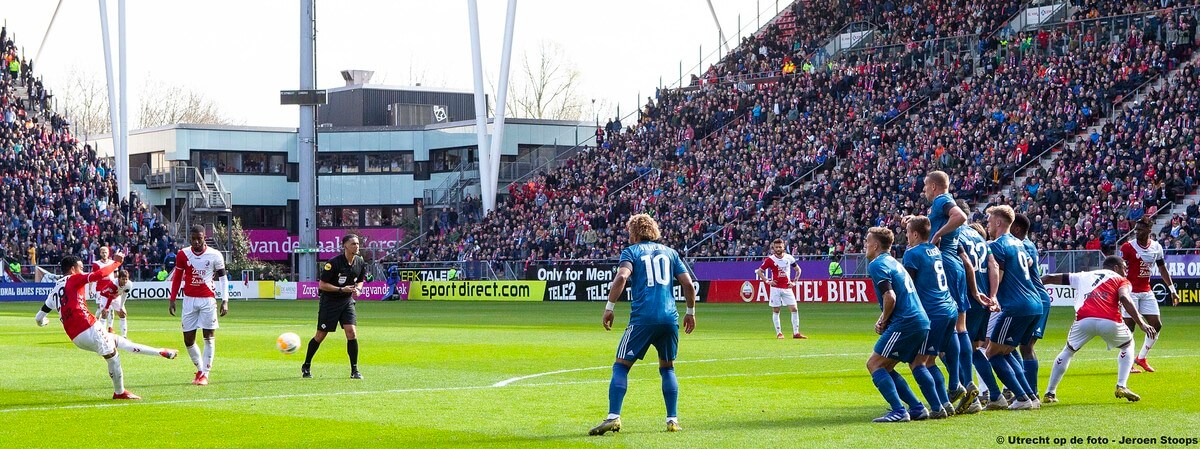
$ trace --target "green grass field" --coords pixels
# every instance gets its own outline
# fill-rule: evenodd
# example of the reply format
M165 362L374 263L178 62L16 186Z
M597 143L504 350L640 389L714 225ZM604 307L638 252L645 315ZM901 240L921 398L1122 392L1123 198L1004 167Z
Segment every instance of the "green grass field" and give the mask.
M56 321L44 329L34 326L35 303L0 303L0 447L81 447L86 444L122 447L595 447L893 447L916 440L919 448L1005 446L996 440L1011 435L1053 438L1200 437L1200 410L1194 372L1200 353L1200 308L1165 308L1166 331L1150 357L1158 373L1133 375L1129 385L1144 398L1135 404L1113 398L1116 358L1097 339L1077 355L1058 394L1063 402L1028 412L991 412L930 423L870 424L886 408L863 366L876 337L871 328L879 310L874 305L802 304L802 327L811 340L775 340L765 305L700 304L697 332L682 336L678 365L682 434L663 433L664 410L655 362L643 361L632 370L621 432L596 438L585 435L607 412L607 385L615 349L628 316L627 304L617 307L618 328L606 333L600 325L602 305L582 303L359 303L362 381L350 381L343 336L335 333L325 341L313 365L314 379L299 378L303 352L288 357L274 350L274 338L282 332L295 331L307 342L314 328L316 302L252 301L231 303L231 314L222 320L211 386L191 386L194 369L185 353L175 360L123 354L126 386L145 400L114 402L102 359L72 346ZM179 320L166 314L166 301L130 303L131 339L152 346L180 347ZM1056 308L1040 352L1042 389L1070 322L1069 309Z

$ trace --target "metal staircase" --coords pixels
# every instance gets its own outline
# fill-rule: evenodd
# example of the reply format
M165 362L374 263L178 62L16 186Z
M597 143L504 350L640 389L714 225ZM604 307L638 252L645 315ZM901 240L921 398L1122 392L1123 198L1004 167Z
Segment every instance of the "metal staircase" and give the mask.
M182 241L186 241L188 228L194 223L203 223L209 228L221 217L225 217L226 227L232 222L232 192L226 189L216 169L210 168L203 170L193 166L179 165L145 175L147 189L172 189L168 201L171 206L180 205L164 216L174 216L169 226L171 234Z
M427 209L457 209L460 205L464 198L464 189L480 183L478 162L463 162L456 167L453 174L449 176L437 187L423 190L424 206Z

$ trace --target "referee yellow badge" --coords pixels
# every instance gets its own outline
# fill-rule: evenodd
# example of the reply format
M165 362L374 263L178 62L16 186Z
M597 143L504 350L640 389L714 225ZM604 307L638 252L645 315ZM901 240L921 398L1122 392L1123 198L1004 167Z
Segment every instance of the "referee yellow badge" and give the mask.
M326 270L327 271L332 269L332 264L327 262L324 266L324 270Z

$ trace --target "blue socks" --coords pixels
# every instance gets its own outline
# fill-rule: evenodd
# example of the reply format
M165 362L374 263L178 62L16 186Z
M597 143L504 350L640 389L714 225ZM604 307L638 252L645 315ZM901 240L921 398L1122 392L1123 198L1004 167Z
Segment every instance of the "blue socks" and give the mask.
M1001 396L1002 392L997 382L991 366L983 350L977 349L972 352L972 358L976 372L978 372L982 381L988 389L990 400L996 400Z
M937 392L937 389L934 378L929 371L926 366L921 365L912 368L912 373L915 380L918 384L923 395L930 406L930 410L940 410L942 402L940 397Z
M998 354L988 359L988 360L1000 381L1014 393L1018 399L1024 398L1026 393L1023 388L1023 385L1018 381L1018 377L1009 362L1007 355ZM999 391L993 390L993 394L999 393Z
M659 370L662 381L662 391L666 407L667 417L677 417L678 384L676 375L673 367L669 368L661 368L660 366Z
M909 406L909 410L919 410L924 407L911 389L908 384L899 373L893 370L889 373L895 385L899 397L903 402Z
M875 385L885 400L890 406L892 411L900 411L905 409L899 397L896 384L891 376L886 369L880 368L871 373L872 379Z
M1008 361L1016 377L1022 388L1027 395L1032 395L1036 393L1032 388L1027 379L1027 375L1024 369L1025 364L1019 357L1016 350L1008 354Z
M946 382L947 379L941 375L940 370L935 367L930 371L938 371L938 375L935 376L935 380L942 378L941 385L955 389L959 388L960 375L960 344L957 336L952 334L947 340L947 345L943 350L944 358L942 360L948 374L949 383ZM948 389L939 387L939 390L945 391Z
M1035 358L1031 358L1029 359L1025 359L1023 363L1025 374L1025 378L1032 393L1035 395L1039 392L1037 379L1039 366L1039 361Z
M619 415L622 407L623 399L627 391L628 375L631 367L618 363L614 363L613 368L613 373L609 388L609 401L610 405L609 414Z
M973 347L969 334L965 332L957 332L955 336L959 339L959 381L964 387L973 383L973 372L972 368L973 360Z
M936 366L926 366L927 369L933 378L938 396L941 402L939 404L949 403L949 397L945 378L941 370Z

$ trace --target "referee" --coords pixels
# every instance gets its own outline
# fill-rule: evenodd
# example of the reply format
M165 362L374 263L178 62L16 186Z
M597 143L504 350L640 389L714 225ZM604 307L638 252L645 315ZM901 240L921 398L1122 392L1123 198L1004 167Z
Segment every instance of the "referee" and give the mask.
M343 253L335 257L324 264L319 283L320 298L317 331L309 343L305 362L302 366L302 378L312 378L310 368L312 359L328 332L336 332L339 323L344 330L347 340L347 351L351 366L351 379L363 379L357 367L358 353L358 343L356 339L356 327L355 298L360 294L365 278L365 263L358 253L361 243L358 235L348 234L342 240Z

